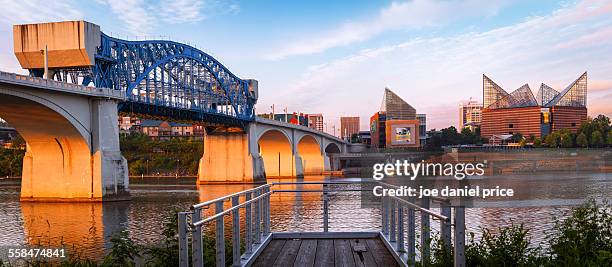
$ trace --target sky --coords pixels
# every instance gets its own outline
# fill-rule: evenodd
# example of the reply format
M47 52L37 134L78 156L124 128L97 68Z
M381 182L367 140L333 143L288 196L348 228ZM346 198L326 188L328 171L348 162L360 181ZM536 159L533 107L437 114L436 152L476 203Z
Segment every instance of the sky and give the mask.
M612 117L612 1L591 0L577 1L480 0L412 1L294 1L180 0L172 1L116 0L76 1L70 0L0 0L0 71L24 73L13 55L12 24L82 19L99 25L106 34L126 39L169 39L190 44L210 54L241 78L253 78L259 80L259 97L256 113L270 113L273 103L278 113L286 107L290 112L323 113L329 132L334 124L338 129L340 116L360 116L362 130L368 129L369 118L380 109L384 88L388 87L422 113L427 113L428 129L458 125L458 103L471 99L482 102L482 75L486 74L509 93L527 82L535 95L542 82L561 91L584 72L588 72L588 111L590 116L602 114Z

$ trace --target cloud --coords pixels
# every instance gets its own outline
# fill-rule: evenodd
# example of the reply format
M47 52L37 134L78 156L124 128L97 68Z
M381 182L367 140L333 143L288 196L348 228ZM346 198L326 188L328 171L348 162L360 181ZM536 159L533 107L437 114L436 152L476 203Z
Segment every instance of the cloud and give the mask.
M604 38L594 42L575 42L570 46L561 46L557 44L590 38L594 33L604 31L612 25L612 3L603 1L583 1L573 5L561 8L545 16L535 16L518 23L482 32L472 32L449 37L415 38L396 44L362 50L352 55L309 67L299 79L280 89L270 88L274 95L269 95L264 91L260 91L261 98L270 101L284 102L290 107L298 107L302 110L315 107L324 108L312 112L322 112L332 117L351 111L355 115L362 116L362 125L367 125L367 119L379 108L384 86L388 86L421 112L429 112L430 128L439 128L457 124L457 105L460 100L470 97L481 98L482 90L481 74L485 73L510 92L528 81L535 91L541 82L548 84L569 84L585 70L589 71L589 81L594 81L592 93L605 89L611 81L612 66L607 55L612 54L612 38Z
M129 0L98 0L98 2L108 6L115 15L126 24L127 29L130 34L143 35L151 34L156 27L161 23L176 24L193 23L205 20L211 17L227 14L234 14L239 12L240 8L238 4L233 1L201 0L179 0L169 1Z
M382 33L389 31L405 29L415 29L440 26L466 17L477 16L488 16L496 14L503 5L504 1L479 0L457 1L437 1L416 0L403 2L392 2L390 6L380 10L376 18L364 21L348 22L316 36L308 36L304 39L298 40L269 54L266 58L272 60L282 59L290 56L312 54L319 53L331 48L349 45L358 42L364 41Z
M154 11L145 0L106 0L101 3L106 4L119 20L123 21L130 34L143 35L150 34L155 26L156 22L156 18L153 14Z
M70 0L59 0L55 1L37 0L23 0L19 1L1 1L0 6L2 10L0 13L0 34L4 37L0 39L0 66L0 70L21 73L25 73L25 71L18 67L20 65L13 54L12 25L53 21L76 20L82 19L84 16L82 12L75 8L77 2Z
M72 20L82 19L83 15L80 11L74 8L76 2L69 0L48 1L40 0L23 0L21 1L1 1L2 11L0 14L0 22L3 24L23 24L49 21Z

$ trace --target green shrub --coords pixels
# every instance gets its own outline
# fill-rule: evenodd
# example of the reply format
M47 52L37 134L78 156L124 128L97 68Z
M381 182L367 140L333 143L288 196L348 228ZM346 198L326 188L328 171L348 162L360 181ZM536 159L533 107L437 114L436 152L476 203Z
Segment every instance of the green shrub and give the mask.
M572 210L570 216L564 220L556 220L555 225L552 232L548 234L550 261L552 265L561 266L612 266L612 206L607 203L599 205L592 198L579 207Z

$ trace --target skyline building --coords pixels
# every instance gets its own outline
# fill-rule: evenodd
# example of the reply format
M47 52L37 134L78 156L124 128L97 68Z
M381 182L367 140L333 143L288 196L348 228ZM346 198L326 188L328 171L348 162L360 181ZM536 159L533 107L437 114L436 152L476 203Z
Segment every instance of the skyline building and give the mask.
M358 134L360 129L360 117L340 117L340 124L341 138L347 140L351 141L350 140L353 134Z
M308 127L322 132L324 131L324 126L323 115L319 113L320 114L306 114L306 115L308 119Z
M385 88L383 99L380 110L373 115L370 119L371 146L377 148L395 148L420 147L420 132L419 127L421 123L416 117L416 109L409 104L388 88Z
M473 131L475 130L475 128L481 125L482 117L482 113L483 105L478 102L473 100L470 97L470 100L466 102L460 103L459 112L459 117L458 130L459 132L466 127Z
M552 132L564 129L576 133L581 123L587 120L586 98L587 94L587 72L584 72L581 76L560 92L543 83L535 97L527 83L510 93L507 92L489 78L483 74L483 100L484 108L482 112L481 135L486 138L494 136L510 135L519 133L526 137L533 136L541 138Z
M427 127L426 122L426 114L416 114L416 117L419 122L419 135L420 143L421 147L424 147L426 143L428 137L426 132Z
M396 94L388 88L385 88L383 100L381 106L380 111L385 113L387 120L412 120L416 119L416 109L409 104Z

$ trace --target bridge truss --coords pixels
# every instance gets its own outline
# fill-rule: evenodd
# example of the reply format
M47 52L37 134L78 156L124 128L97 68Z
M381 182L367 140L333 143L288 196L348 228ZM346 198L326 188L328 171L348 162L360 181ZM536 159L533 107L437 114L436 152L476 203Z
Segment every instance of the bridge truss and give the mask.
M101 44L97 49L95 56L95 65L87 68L76 68L57 70L53 76L55 80L77 81L85 85L92 84L97 87L111 88L124 91L127 100L119 105L119 111L164 116L180 119L198 120L222 124L241 124L254 119L253 107L257 99L257 82L253 80L243 80L235 75L213 57L189 45L166 40L132 41L117 39L101 33Z

